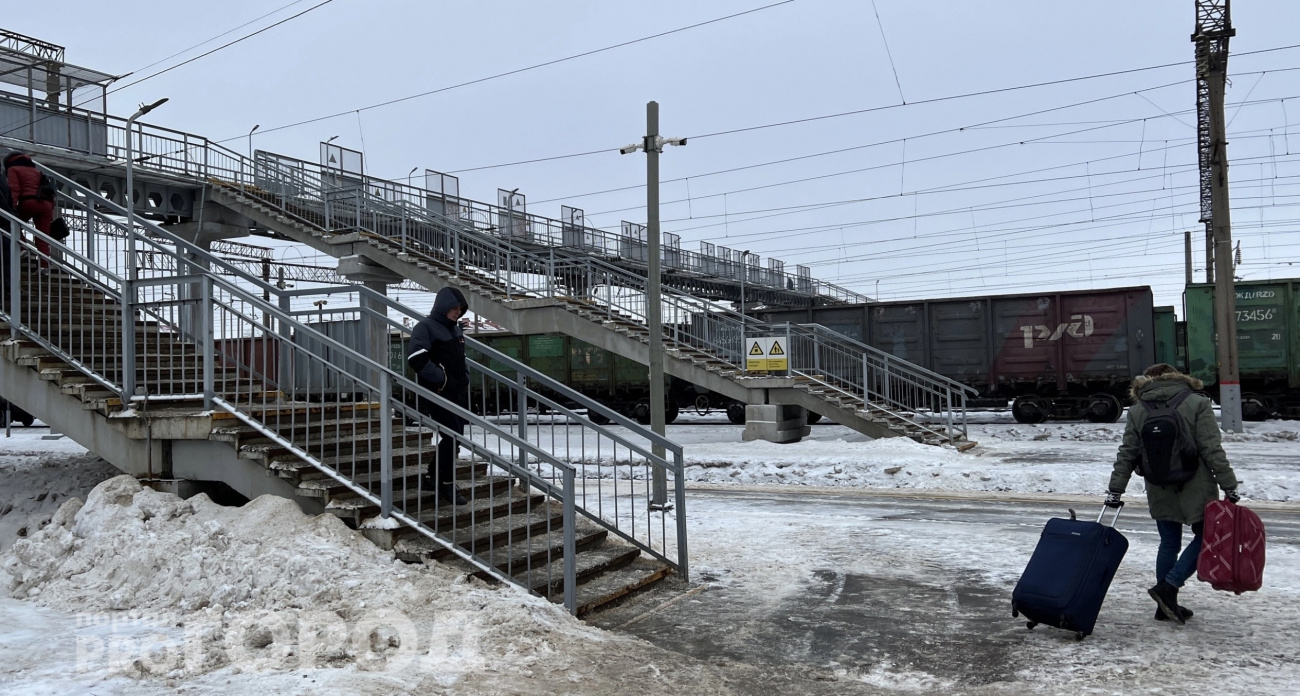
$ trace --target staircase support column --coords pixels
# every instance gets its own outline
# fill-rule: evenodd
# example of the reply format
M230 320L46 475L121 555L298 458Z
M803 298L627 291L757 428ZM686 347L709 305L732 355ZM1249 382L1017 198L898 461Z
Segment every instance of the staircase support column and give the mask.
M743 441L763 440L780 444L797 442L812 432L807 422L807 412L802 406L783 404L748 404L746 408L746 422L742 437Z
M388 333L386 323L382 318L387 316L387 307L381 302L363 295L360 301L363 310L368 310L362 318L364 353L380 365L389 365ZM381 295L387 295L387 283L382 281L366 281L363 285ZM370 384L379 385L383 372L376 370L369 377Z

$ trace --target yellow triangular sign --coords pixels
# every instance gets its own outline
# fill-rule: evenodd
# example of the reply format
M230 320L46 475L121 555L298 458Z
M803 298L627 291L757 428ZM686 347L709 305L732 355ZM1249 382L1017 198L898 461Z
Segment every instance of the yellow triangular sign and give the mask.
M749 355L757 356L761 356L765 355L759 343L756 341L751 348Z
M774 342L772 347L768 355L783 355L785 354L781 347L779 342Z

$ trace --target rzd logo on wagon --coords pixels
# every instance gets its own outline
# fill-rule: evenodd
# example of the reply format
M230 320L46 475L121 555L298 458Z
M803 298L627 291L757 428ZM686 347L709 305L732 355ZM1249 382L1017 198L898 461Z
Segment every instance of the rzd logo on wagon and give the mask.
M1025 348L1033 348L1035 340L1042 341L1058 341L1065 333L1076 338L1090 337L1094 332L1094 319L1089 315L1076 314L1071 316L1071 321L1062 323L1053 331L1048 325L1027 325L1019 327L1023 334Z

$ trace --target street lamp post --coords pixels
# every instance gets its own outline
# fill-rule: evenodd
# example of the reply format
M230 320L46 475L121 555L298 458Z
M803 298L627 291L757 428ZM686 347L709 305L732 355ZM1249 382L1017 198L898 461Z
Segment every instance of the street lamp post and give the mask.
M128 118L126 125L125 152L126 175L125 192L127 236L127 260L128 272L123 294L122 321L122 378L123 389L122 400L124 405L129 408L135 392L135 332L134 307L138 269L136 261L136 233L134 225L133 153L133 130L136 120L168 101L167 97L146 105L142 104L138 111Z
M419 168L418 164L417 166L412 168L408 174L407 178L408 180L408 188L412 188L412 179L413 175Z
M620 154L629 154L639 149L647 154L647 214L648 256L646 307L646 315L649 334L649 359L651 430L662 437L666 431L664 380L661 280L659 193L659 156L665 145L685 146L687 138L663 138L659 133L659 106L656 101L647 102L647 132L641 144L633 144L620 149ZM657 509L668 509L666 473L657 466L653 471L651 507ZM665 455L664 447L657 443L653 445L653 454L662 460Z
M331 143L336 139L340 137L339 135L335 135L328 138L325 142L327 145Z
M247 135L248 141L248 156L250 160L253 158L252 137L253 133L260 128L260 124L255 124L250 130Z

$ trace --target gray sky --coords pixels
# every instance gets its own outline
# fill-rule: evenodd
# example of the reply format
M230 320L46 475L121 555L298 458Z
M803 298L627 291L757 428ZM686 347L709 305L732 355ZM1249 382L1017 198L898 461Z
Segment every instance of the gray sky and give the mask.
M664 134L688 136L876 107L910 102L1177 62L1174 67L696 139L662 157L664 230L680 232L687 249L704 240L812 266L813 275L886 300L1151 284L1158 303L1181 305L1183 230L1194 229L1198 269L1204 245L1197 209L1193 55L1193 0L1067 3L1015 0L988 3L875 0L897 73L896 81L870 0L802 0L605 52L359 113L366 106L564 57L763 6L764 0L624 2L491 2L336 0L278 28L110 96L110 111L126 116L138 102L171 97L149 121L248 148L242 134L260 123L253 146L314 161L321 139L365 151L367 173L401 180L414 167L451 171L622 146L643 134L645 101L659 100ZM1299 43L1300 2L1259 0L1235 5L1228 104L1229 126L1234 236L1242 242L1246 279L1292 277L1300 243L1300 127L1287 126L1300 120L1300 49L1242 54ZM318 3L306 0L166 63L139 69L286 4L291 0L205 2L122 0L116 2L12 3L3 26L68 47L68 61L107 72L148 74ZM558 217L562 202L586 209L588 221L613 230L622 219L644 222L644 156L610 153L460 173L462 196L493 202L497 188L521 188L530 212ZM344 111L345 115L279 131L277 127Z

